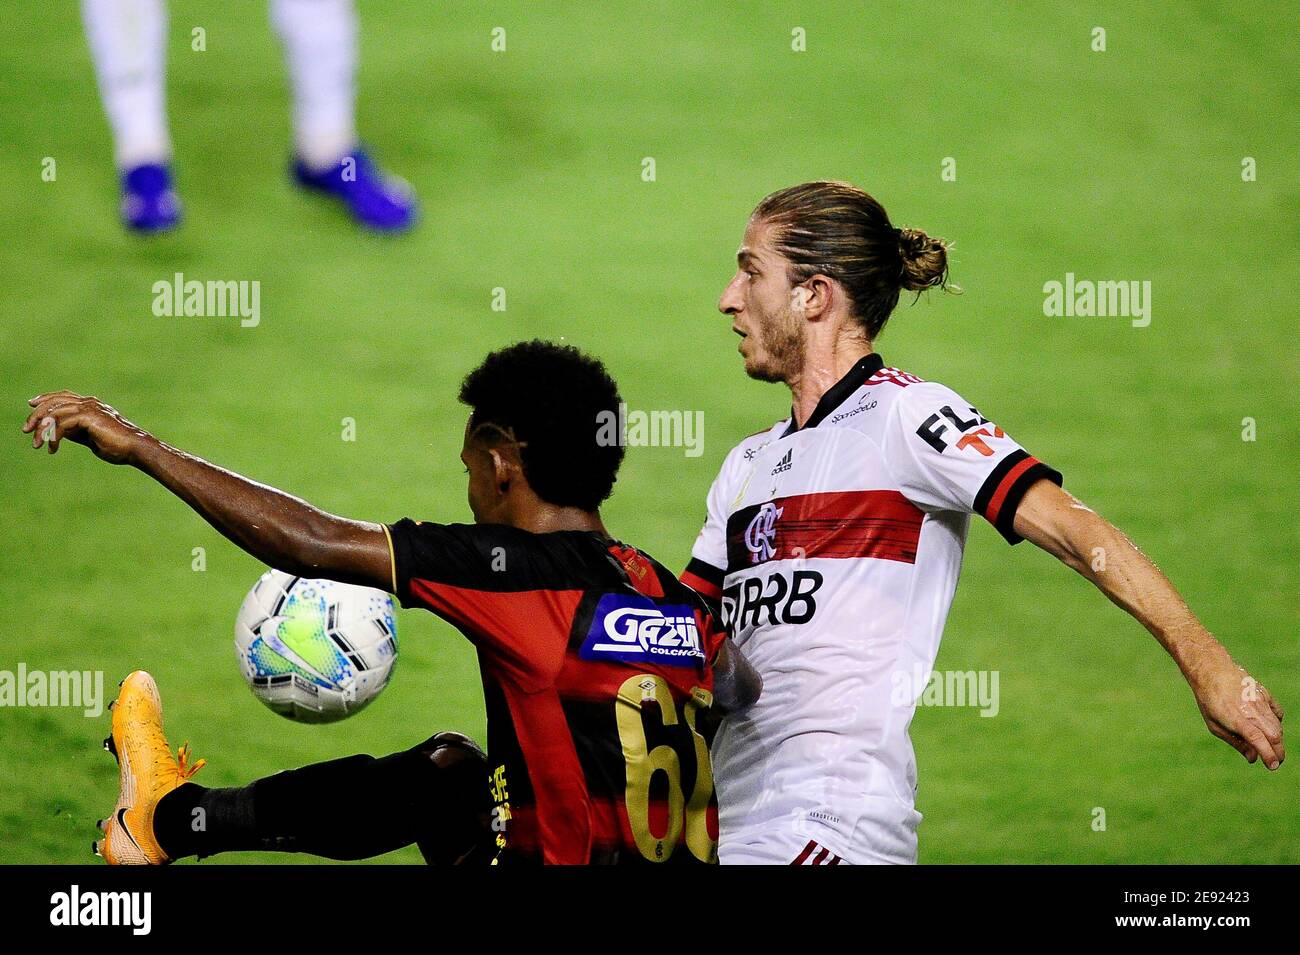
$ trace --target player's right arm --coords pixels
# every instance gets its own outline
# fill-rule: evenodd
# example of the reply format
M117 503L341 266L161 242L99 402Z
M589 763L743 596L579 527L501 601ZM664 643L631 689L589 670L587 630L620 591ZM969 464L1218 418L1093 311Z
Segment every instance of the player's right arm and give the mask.
M300 499L227 470L165 444L128 421L101 400L63 391L38 395L28 402L33 408L22 430L33 434L33 448L46 447L55 454L63 438L88 447L99 459L115 464L128 464L149 475L185 502L233 543L268 565L289 573L362 584L392 591L393 580L388 539L382 525L334 516Z

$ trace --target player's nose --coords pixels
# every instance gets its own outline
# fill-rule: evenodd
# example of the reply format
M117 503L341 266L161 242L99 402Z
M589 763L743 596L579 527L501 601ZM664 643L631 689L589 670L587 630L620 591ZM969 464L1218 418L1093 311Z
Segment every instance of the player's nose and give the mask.
M737 314L743 307L743 298L739 292L740 274L738 273L726 287L718 300L717 307L720 312L727 315Z

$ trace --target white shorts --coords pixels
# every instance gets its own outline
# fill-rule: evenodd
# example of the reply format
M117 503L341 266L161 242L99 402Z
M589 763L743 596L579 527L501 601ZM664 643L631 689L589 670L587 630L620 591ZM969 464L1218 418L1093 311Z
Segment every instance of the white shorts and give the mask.
M719 844L719 864L726 865L863 865L915 864L915 855L899 845L893 853L854 850L845 845L843 837L829 828L804 822L789 822L781 820L726 834Z
M775 825L761 826L736 835L718 846L718 862L723 865L853 865L843 854L813 838L806 832L796 832L792 826Z

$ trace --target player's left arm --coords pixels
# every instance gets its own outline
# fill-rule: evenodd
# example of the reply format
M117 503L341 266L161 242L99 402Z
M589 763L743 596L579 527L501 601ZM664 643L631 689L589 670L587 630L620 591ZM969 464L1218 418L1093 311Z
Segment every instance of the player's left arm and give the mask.
M1238 750L1250 763L1260 758L1271 771L1285 759L1281 706L1233 660L1224 646L1202 625L1164 574L1120 530L1049 480L1039 480L1026 491L1014 514L1014 532L1052 554L1097 586L1106 596L1149 630L1171 655L1189 683L1210 732Z

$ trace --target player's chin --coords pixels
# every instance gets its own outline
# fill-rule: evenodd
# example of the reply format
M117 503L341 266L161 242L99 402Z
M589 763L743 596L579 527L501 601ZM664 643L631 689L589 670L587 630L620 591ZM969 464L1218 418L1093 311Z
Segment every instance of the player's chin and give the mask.
M755 380L771 383L784 381L783 377L778 369L771 362L764 360L762 356L756 355L745 355L741 352L744 359L744 368L747 376Z

